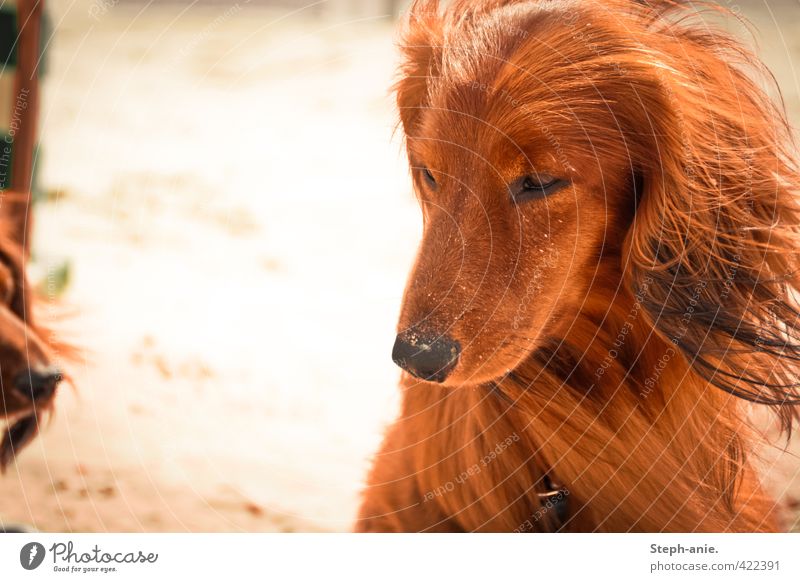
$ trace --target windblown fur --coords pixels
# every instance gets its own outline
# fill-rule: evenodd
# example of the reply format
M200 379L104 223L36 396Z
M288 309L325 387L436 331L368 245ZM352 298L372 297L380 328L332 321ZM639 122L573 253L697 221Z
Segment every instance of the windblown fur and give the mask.
M747 420L753 403L768 406L789 433L800 404L797 286L798 168L794 142L782 106L773 102L762 87L770 74L737 40L697 17L697 10L676 2L487 0L417 0L409 10L401 43L404 58L396 95L417 195L424 213L423 239L405 294L399 329L423 329L457 339L463 348L458 364L441 385L402 375L403 408L376 457L356 527L362 531L770 531L780 528L774 501L763 491L751 460L763 437ZM508 183L532 171L565 178L570 186L545 198L517 204L510 200ZM567 514L563 516L543 499L547 479L563 486Z
M41 426L51 411L57 386L64 376L55 366L56 353L67 359L74 353L73 348L57 340L54 334L34 318L33 302L36 298L27 279L25 271L26 254L16 234L21 230L18 224L8 219L9 209L29 202L27 198L3 192L0 220L0 395L1 401L0 416L7 423L0 440L0 472L4 472L20 452L38 433Z

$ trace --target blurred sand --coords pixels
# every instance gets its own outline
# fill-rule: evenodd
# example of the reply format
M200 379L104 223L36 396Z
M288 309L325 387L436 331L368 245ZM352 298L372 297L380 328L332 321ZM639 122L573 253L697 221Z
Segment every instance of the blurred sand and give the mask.
M61 391L54 421L0 484L2 519L26 522L45 530L221 531L236 530L341 530L350 527L367 462L396 406L396 369L389 358L405 275L419 231L418 210L408 191L399 142L392 142L393 116L388 92L394 60L390 23L310 20L306 15L249 8L227 13L221 8L118 6L96 22L89 17L86 3L54 2L56 23L43 116L43 183L61 194L37 210L36 248L42 261L70 258L74 277L65 302L73 311L59 327L88 352L86 361L72 367L78 389ZM62 310L55 302L44 307L43 321L52 322Z
M348 529L356 509L359 486L384 426L395 414L397 373L389 357L402 290L421 226L397 140L392 140L394 117L388 92L395 60L390 22L336 12L323 19L240 3L239 8L119 5L97 19L90 18L91 1L51 1L57 31L52 43L42 123L44 140L43 183L59 195L37 209L36 246L39 264L70 258L74 277L64 301L46 301L41 316L86 350L86 358L71 367L78 389L61 391L52 423L0 483L1 519L58 531L280 531ZM764 52L778 71L794 114L800 113L790 55L800 54L798 18L779 18L790 48L785 47L768 12L761 9L759 26L768 42ZM799 497L798 463L783 462L772 473L782 493ZM788 2L769 2L775 9L797 10Z

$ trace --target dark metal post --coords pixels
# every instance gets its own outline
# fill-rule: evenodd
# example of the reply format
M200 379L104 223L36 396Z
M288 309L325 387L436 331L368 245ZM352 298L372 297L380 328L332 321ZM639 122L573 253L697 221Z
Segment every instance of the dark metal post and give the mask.
M41 25L44 8L44 0L19 0L17 10L19 34L17 48L17 66L12 107L16 128L13 139L13 151L11 163L11 190L19 195L17 200L7 200L10 220L18 239L28 251L30 246L30 213L34 158L38 132L40 45Z

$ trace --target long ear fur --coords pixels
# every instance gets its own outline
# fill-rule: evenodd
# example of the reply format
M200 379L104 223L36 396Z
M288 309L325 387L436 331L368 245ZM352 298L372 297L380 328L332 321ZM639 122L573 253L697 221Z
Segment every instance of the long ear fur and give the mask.
M796 289L798 278L798 186L800 182L792 136L782 107L776 106L747 73L753 70L764 72L756 58L733 39L707 27L659 22L665 29L655 33L643 54L649 61L661 94L647 111L654 137L650 154L638 160L642 189L636 216L626 240L625 273L630 289L643 297L643 306L658 331L682 351L695 370L713 384L741 398L775 407L785 429L789 431L800 401L800 335Z
M405 32L399 44L403 58L399 73L399 80L393 88L396 95L398 109L405 134L412 134L420 111L426 104L431 80L438 77L442 50L442 34L438 0L415 0L408 9L405 24L403 28Z

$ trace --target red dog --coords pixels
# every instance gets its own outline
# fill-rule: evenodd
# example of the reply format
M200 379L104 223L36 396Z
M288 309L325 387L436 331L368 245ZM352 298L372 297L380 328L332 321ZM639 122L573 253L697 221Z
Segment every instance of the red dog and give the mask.
M406 291L393 358L404 369L402 413L389 431L370 475L357 528L365 531L776 531L775 503L761 490L750 455L760 441L746 419L750 402L771 406L788 430L797 414L800 346L796 303L799 168L784 114L749 75L760 63L731 37L693 18L691 10L668 1L599 0L454 0L441 8L436 0L418 0L411 9L403 42L404 62L396 93L415 187L423 212L424 236Z
M34 321L32 310L33 294L25 276L24 263L27 257L14 234L19 230L3 216L0 220L0 396L2 400L0 415L9 423L0 441L0 471L4 471L24 446L28 444L36 435L44 418L51 409L56 390L63 377L61 372L52 364L54 347L66 354L70 347L54 340L52 334ZM8 207L18 203L6 192L3 201L3 212L7 213Z

